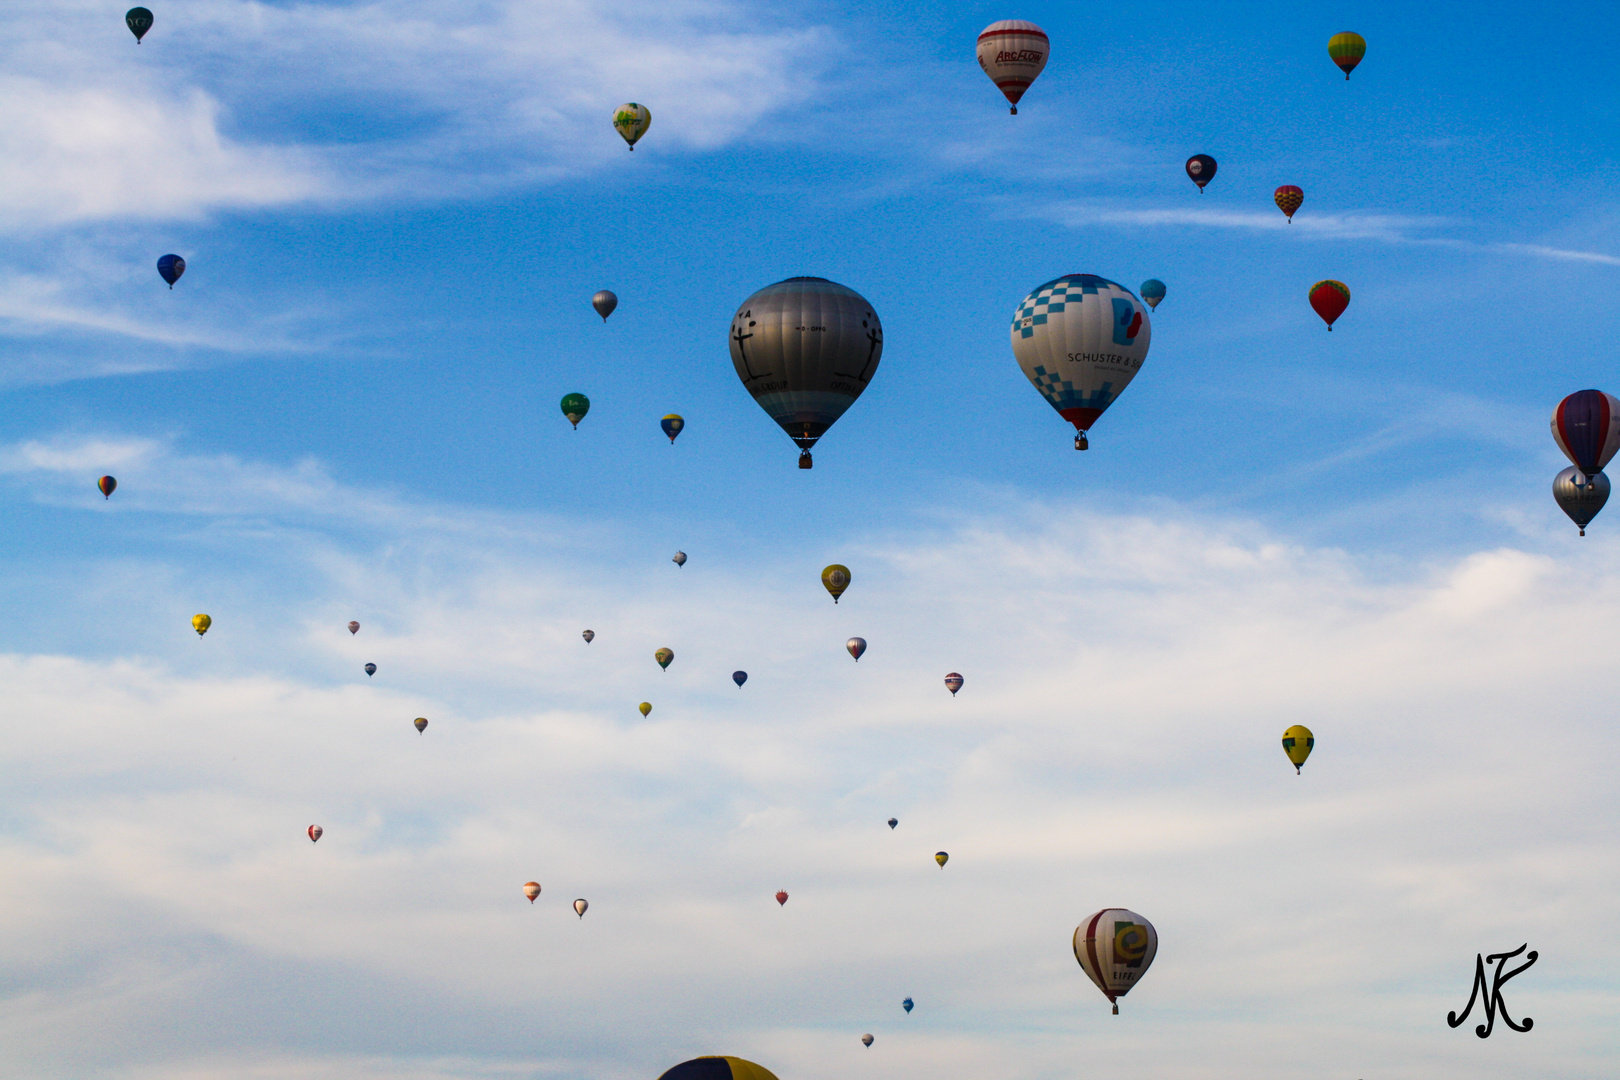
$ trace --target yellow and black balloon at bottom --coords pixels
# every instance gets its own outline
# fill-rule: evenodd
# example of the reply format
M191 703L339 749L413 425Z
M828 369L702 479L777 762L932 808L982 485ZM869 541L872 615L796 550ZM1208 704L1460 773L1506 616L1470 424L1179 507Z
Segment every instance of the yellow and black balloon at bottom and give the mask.
M737 1057L721 1056L704 1056L681 1063L664 1072L658 1080L779 1080L774 1074L760 1065Z

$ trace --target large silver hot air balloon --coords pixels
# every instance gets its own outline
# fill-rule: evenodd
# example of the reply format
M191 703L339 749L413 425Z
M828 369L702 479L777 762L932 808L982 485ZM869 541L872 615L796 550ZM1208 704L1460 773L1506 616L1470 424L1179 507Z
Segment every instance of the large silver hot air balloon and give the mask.
M1087 274L1073 274L1045 283L1028 295L1016 310L1011 329L1012 348L1020 368L1051 406L1076 427L1075 449L1087 449L1089 428L1135 377L1147 355L1152 332L1146 308L1129 290L1107 279Z
M731 324L729 346L736 373L756 401L801 448L800 468L812 468L811 447L863 392L879 365L883 342L881 323L869 303L855 291L820 277L795 277L755 292L738 309Z
M1152 964L1158 947L1157 932L1145 918L1126 909L1110 908L1095 913L1075 930L1072 942L1074 955L1085 973L1113 1004L1113 1014L1119 1014L1117 998L1125 996Z
M1552 488L1556 502L1578 527L1582 537L1585 527L1605 505L1611 490L1611 483L1603 472L1596 472L1589 476L1572 466L1558 473L1554 480Z

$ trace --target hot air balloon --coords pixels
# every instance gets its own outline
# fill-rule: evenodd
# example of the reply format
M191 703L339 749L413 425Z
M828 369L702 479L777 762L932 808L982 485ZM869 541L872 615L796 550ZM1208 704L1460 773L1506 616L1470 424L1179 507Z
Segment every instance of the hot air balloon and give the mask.
M822 570L821 579L824 586L834 599L836 604L839 598L851 583L852 576L848 568L840 564L831 564Z
M644 718L650 715L652 708L651 704L648 702L642 702L638 707Z
M588 901L583 898L578 898L573 903L573 907L578 917L582 918L589 906Z
M794 277L757 291L738 308L731 325L729 346L736 373L757 402L801 448L800 468L812 468L811 448L863 392L879 365L883 341L881 324L870 304L853 290L819 277Z
M364 667L364 669L368 677L373 676L377 669L377 665L368 662Z
M587 629L582 632L582 637L587 644L591 643L594 639L595 635L593 630Z
M1126 909L1110 908L1096 913L1074 930L1073 949L1076 959L1089 978L1113 1003L1113 1014L1119 1014L1117 999L1125 995L1137 983L1153 962L1158 944L1156 931L1144 918Z
M906 1013L908 1014L914 1009L914 1003L912 998L908 997L902 1000L902 1005Z
M610 314L616 309L618 301L616 294L608 290L601 290L594 294L591 301L593 307L602 318L605 324Z
M745 671L738 670L733 672L732 677L735 684L741 688L747 680L748 676Z
M1151 337L1150 321L1133 294L1112 281L1088 274L1075 274L1049 281L1030 293L1017 308L1011 327L1012 350L1022 371L1051 406L1077 429L1076 450L1087 449L1089 428L1124 390L1144 363Z
M1335 321L1346 309L1350 301L1350 291L1346 285L1341 282L1329 279L1317 282L1309 291L1309 302L1318 315L1327 323L1330 332Z
M563 397L560 404L561 410L576 430L578 424L588 412L590 407L590 401L584 394L576 393L570 393Z
M1297 775L1314 747L1314 737L1310 729L1302 725L1294 725L1286 729L1282 738L1282 745L1289 759L1296 767Z
M523 893L529 900L532 905L542 891L540 884L531 880L523 885Z
M1561 451L1582 472L1588 475L1601 472L1620 447L1620 400L1604 392L1587 388L1563 399L1555 409L1551 421L1552 434Z
M775 894L775 898L779 904L779 906L784 906L790 896L785 890L778 890Z
M110 498L117 485L116 479L109 475L98 478L97 487L104 496L104 498Z
M661 419L660 426L673 446L676 438L684 428L684 419L676 414L668 414Z
M1302 204L1304 197L1303 189L1293 185L1284 185L1277 188L1274 194L1274 200L1279 209L1286 215L1290 224L1292 217Z
M679 567L684 566L688 558L684 551L677 551L672 557L672 561Z
M888 826L893 830L898 824L898 818L891 817L887 822Z
M1140 284L1139 291L1142 299L1153 311L1164 298L1166 294L1166 285L1158 279L1148 279Z
M875 1040L873 1035L869 1033L862 1035L860 1040L863 1044L865 1046L869 1048Z
M946 687L954 697L964 684L964 678L958 673L953 672L947 674L944 679L944 683Z
M1216 160L1207 154L1197 154L1187 160L1185 167L1186 172L1189 177L1197 186L1201 194L1206 185L1215 177L1218 167Z
M211 626L212 621L210 616L206 614L196 614L191 621L194 629L200 637L204 635Z
M666 647L656 650L655 655L655 659L661 668L666 670L674 657L673 651Z
M613 112L613 126L629 145L629 149L633 151L635 143L643 136L650 125L650 111L644 106L633 102L621 105Z
M1049 39L1042 29L1029 21L1008 20L992 23L978 35L976 52L979 65L1009 101L1011 114L1016 116L1018 102L1034 80L1040 75L1049 57Z
M137 40L138 45L144 36L150 29L154 21L153 13L145 7L138 6L130 9L126 12L126 24Z
M352 635L356 634L360 628L360 623L357 621L350 621L348 624L348 628Z
M1553 482L1553 492L1556 502L1579 528L1580 535L1584 536L1585 527L1605 505L1610 493L1611 483L1603 472L1585 474L1571 465L1558 473Z
M429 721L424 717L418 717L413 721L413 725L420 734L424 732L426 727L429 725Z
M166 254L158 260L157 267L161 277L167 282L171 290L174 284L184 273L186 266L184 259L174 254Z
M318 842L324 832L323 828L319 824L308 826L307 833L312 842Z
M860 637L850 637L846 643L846 649L857 662L867 649L867 643L865 639Z
M752 1062L734 1057L707 1056L689 1060L673 1067L660 1076L658 1080L778 1080L772 1072Z
M1331 37L1328 46L1329 55L1337 66L1345 72L1346 81L1349 81L1351 71L1356 67L1365 55L1366 43L1362 36L1353 32L1342 32Z
M935 858L936 863L942 868L947 862L949 858L948 853L941 851L936 853Z

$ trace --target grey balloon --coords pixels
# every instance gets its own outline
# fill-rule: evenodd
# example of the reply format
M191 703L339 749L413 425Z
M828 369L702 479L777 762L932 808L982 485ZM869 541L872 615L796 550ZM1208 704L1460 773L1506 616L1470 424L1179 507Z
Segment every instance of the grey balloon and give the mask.
M677 551L673 557L672 555L672 561L675 562L678 567L684 566L687 561L687 555L682 551Z
M616 309L618 302L617 295L608 290L601 290L594 294L591 302L593 307L605 322L610 314Z
M590 629L585 629L582 634L584 641L588 644L593 641L595 636L594 631Z
M1603 473L1599 472L1586 476L1574 467L1567 467L1558 473L1553 482L1552 488L1554 497L1560 507L1578 527L1582 537L1586 526L1603 508L1610 494L1610 483Z
M881 323L870 304L856 291L819 277L794 277L759 290L742 303L732 320L728 342L736 373L755 400L801 448L800 468L811 468L810 448L864 391L879 366L883 342Z

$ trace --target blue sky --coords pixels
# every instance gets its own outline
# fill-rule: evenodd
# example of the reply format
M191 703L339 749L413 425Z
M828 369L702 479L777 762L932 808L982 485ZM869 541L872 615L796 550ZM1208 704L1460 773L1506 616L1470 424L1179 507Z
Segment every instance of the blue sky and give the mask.
M0 227L13 253L0 277L0 669L0 786L0 1033L25 1077L647 1077L696 1052L739 1052L793 1077L1067 1077L1079 1061L1164 1076L1603 1077L1615 1061L1615 734L1600 693L1617 672L1600 633L1620 592L1620 550L1603 515L1581 540L1551 500L1550 410L1565 393L1610 384L1620 241L1608 7L1167 4L1027 5L440 3L164 3L141 46L104 4L18 3L0 47ZM723 340L734 307L764 284L809 273L858 289L883 317L886 353L870 389L818 446L812 472L735 379ZM1082 454L1012 361L1006 326L1027 291L1070 271L1168 283L1146 364ZM1147 914L1164 942L1152 972L1114 1019L1066 951L1074 923L1111 903ZM1526 941L1544 957L1506 996L1537 1027L1480 1041L1441 1022L1465 1000L1474 955ZM1014 118L972 59L976 31L1007 16L1043 25L1054 55ZM1353 303L1329 334L1305 301L1317 279L1346 281ZM1275 742L1296 721L1315 728L1321 748L1296 779ZM646 103L654 122L632 155L608 125L620 101ZM1348 84L1325 55L1329 35L1353 27L1370 49ZM856 572L845 602L830 605L815 576L832 560ZM1203 196L1181 169L1199 151L1221 163ZM1307 192L1291 226L1270 202L1283 182ZM593 400L577 432L556 407L570 390ZM189 262L173 292L153 267L170 250ZM605 326L588 304L600 287L621 297ZM668 411L688 422L672 448L657 427ZM858 667L840 649L856 632L872 643Z

